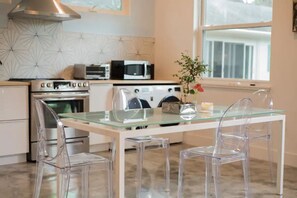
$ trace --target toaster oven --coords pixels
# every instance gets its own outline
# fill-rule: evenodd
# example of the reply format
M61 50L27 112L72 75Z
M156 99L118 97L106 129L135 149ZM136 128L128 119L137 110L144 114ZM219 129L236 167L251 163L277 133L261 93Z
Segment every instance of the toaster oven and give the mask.
M77 79L82 79L95 80L97 79L102 80L106 80L110 78L110 66L109 64L93 65L88 66L83 64L75 64L74 67L74 78Z

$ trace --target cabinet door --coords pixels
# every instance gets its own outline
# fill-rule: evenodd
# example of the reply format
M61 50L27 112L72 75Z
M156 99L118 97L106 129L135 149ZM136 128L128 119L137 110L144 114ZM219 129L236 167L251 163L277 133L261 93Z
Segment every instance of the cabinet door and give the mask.
M90 111L98 111L111 110L112 108L112 103L113 89L113 85L111 84L91 84L90 87Z
M26 86L0 86L0 107L1 111L0 116L0 121L3 120L13 120L24 119L28 119L28 87Z
M111 110L112 108L113 87L113 85L111 84L90 84L90 111L100 111ZM107 143L111 141L109 137L104 136L93 133L90 133L90 145L98 144Z
M0 121L0 156L10 155L27 153L28 151L28 120L18 120L16 121Z

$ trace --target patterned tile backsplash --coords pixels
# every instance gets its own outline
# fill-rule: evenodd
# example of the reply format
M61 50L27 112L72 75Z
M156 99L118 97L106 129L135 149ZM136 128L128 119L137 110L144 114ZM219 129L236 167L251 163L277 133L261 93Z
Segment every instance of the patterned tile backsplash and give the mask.
M10 78L46 78L63 77L67 79L72 78L73 68L73 64L77 63L88 64L97 64L108 63L114 59L147 60L153 63L154 59L154 38L105 35L92 34L80 32L67 32L63 31L63 24L60 22L53 22L34 19L15 19L9 21L8 27L4 29L0 29L0 59L2 66L0 63L0 80L7 80Z

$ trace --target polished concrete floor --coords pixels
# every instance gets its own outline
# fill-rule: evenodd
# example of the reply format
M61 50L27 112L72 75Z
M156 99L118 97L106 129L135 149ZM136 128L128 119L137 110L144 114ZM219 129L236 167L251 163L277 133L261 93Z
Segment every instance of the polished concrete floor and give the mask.
M164 192L164 161L163 154L161 149L155 150L147 150L145 154L145 158L143 174L143 191L141 197L146 198L176 197L177 191L178 157L179 150L189 147L183 144L171 145L170 153L171 175L171 185L170 192ZM35 177L35 172L36 168L34 163L22 163L18 164L0 166L0 198L27 198L32 197ZM259 198L269 198L282 197L276 194L276 190L270 179L267 161L251 160L251 165L250 169L251 181L252 197ZM186 164L184 198L203 197L204 177L204 165L202 160L188 160ZM240 163L235 163L222 166L222 188L223 190L222 197L227 198L244 197L243 190L242 172ZM91 168L89 192L89 197L97 197L102 198L106 197L106 187L105 172L95 168ZM135 180L136 160L135 150L127 151L126 158L126 198L135 198ZM297 198L297 168L285 166L285 172L284 191L283 198ZM51 198L56 197L56 174L52 171L47 171L44 176L41 193L40 197ZM70 189L68 197L81 197L80 192L81 192L79 178L79 173L74 173L71 178Z

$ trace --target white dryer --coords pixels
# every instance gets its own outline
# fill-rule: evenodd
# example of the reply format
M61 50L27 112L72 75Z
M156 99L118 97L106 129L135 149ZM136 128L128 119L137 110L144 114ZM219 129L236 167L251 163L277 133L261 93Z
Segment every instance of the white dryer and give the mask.
M127 85L114 85L114 95L119 89L124 88L135 94L139 99L143 100L142 103L144 108L155 108L160 107L162 106L162 102L179 101L179 99L181 95L181 87L180 85L164 84L158 84L148 85L150 84L142 85L136 85L131 84ZM171 143L175 143L182 142L183 138L182 133L173 133L175 134L162 135L162 137L167 137L169 138ZM144 105L147 104L149 105Z

